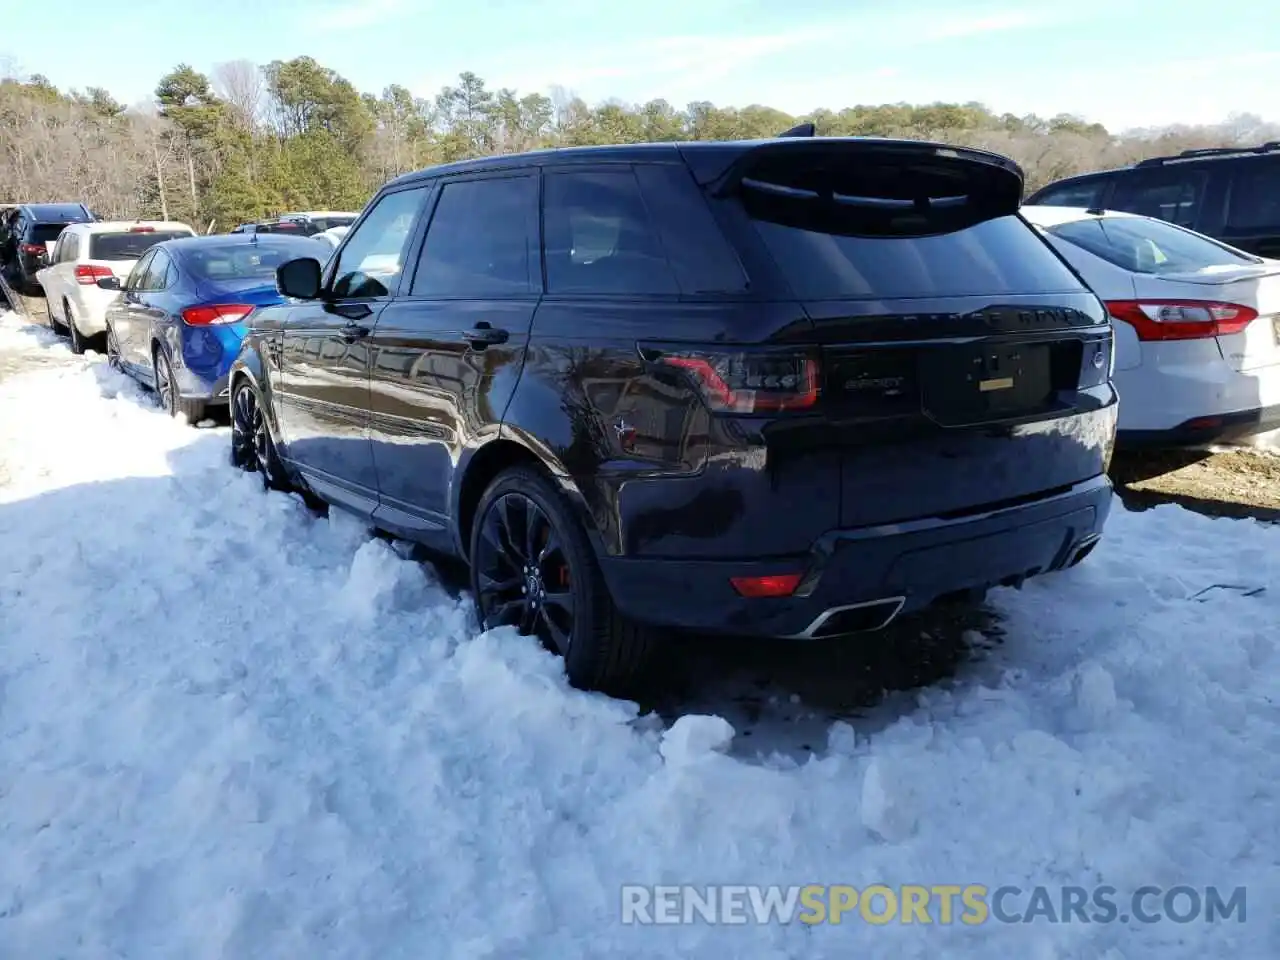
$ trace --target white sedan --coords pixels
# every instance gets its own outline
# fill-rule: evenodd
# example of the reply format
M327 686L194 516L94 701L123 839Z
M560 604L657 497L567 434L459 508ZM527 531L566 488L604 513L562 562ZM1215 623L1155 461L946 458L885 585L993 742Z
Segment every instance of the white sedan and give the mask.
M1116 212L1029 205L1021 209L1022 216L1041 231L1105 303L1112 317L1115 337L1114 380L1120 398L1118 443L1193 447L1221 441L1242 441L1280 427L1280 261L1256 257L1205 236L1157 219Z

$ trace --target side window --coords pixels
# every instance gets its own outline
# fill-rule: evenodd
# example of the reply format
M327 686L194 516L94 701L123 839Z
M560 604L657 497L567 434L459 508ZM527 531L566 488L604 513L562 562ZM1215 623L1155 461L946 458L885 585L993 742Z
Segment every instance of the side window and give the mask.
M575 171L547 173L545 180L545 233L547 288L549 294L573 293L619 295L679 294L678 284L663 251L656 228L648 214L635 173L629 167L615 171Z
M1048 187L1035 197L1035 205L1087 208L1094 207L1099 201L1105 185L1105 179L1099 178L1086 181L1072 183L1056 187Z
M1280 164L1270 160L1263 162L1257 161L1243 162L1236 165L1231 185L1229 206L1226 221L1226 231L1230 234L1250 234L1280 232Z
M412 295L448 298L486 298L525 295L541 286L536 278L538 257L538 180L532 176L521 176L452 182L443 187L433 215L410 291Z
M170 266L170 258L161 250L157 249L155 253L145 276L140 283L139 291L153 292L165 289L167 272Z
M62 235L63 250L62 253L62 259L67 262L74 262L79 258L80 234L73 232L67 232Z
M1197 221L1205 190L1207 178L1205 171L1185 168L1180 170L1164 168L1140 169L1120 177L1114 197L1109 206L1120 211L1140 214L1164 220L1181 226L1194 228Z
M365 219L351 232L334 268L331 285L332 296L338 299L386 297L396 286L402 271L405 253L420 206L428 188L422 186L383 195Z
M124 289L131 292L140 291L142 282L149 270L156 253L154 250L148 252L136 263L124 285Z

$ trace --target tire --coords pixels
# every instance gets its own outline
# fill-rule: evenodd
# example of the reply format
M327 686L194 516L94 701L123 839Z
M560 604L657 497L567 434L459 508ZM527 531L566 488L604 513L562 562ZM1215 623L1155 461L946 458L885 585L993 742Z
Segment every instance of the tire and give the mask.
M259 393L248 379L242 378L237 381L230 404L232 426L231 449L231 464L244 472L259 473L265 489L287 492L294 489L279 458L265 418Z
M173 381L172 367L163 348L157 345L153 349L153 369L156 399L159 406L173 417L185 420L189 425L197 423L203 418L205 405L202 401L185 399L179 396Z
M546 646L563 656L569 682L580 689L621 692L631 687L641 676L654 651L655 637L651 629L623 618L613 602L586 533L562 495L546 477L533 468L522 466L503 470L484 493L477 508L469 548L472 593L481 625L486 628L512 624L524 635L537 634ZM530 504L535 512L532 550L521 547L521 529L528 540L528 528L519 526L528 520ZM525 563L529 553L542 554L539 562ZM548 573L560 580L548 588Z
M77 328L73 312L68 301L64 299L62 304L64 321L70 340L70 348L73 354L84 355L86 347L86 340Z
M115 334L108 323L105 333L105 349L108 365L113 369L119 372L123 372L124 370L120 354L118 342Z
M48 321L48 325L50 330L59 336L66 335L67 329L65 321L60 321L56 318L54 305L46 297L45 302L45 310Z

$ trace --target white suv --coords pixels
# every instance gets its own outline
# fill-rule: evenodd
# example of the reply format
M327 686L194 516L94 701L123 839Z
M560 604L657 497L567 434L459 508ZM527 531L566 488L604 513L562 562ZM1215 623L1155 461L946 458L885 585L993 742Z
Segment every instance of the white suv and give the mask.
M118 294L97 287L97 280L113 276L125 280L140 257L152 246L162 241L195 235L195 231L185 223L169 221L101 221L68 225L60 234L51 254L49 265L36 272L36 279L44 289L51 328L69 332L73 352L83 353L87 339L104 333L106 308Z

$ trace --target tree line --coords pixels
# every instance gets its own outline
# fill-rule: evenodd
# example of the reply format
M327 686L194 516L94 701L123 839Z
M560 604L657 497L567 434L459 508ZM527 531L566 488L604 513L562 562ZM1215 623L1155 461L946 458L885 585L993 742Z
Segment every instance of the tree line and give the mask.
M489 89L480 77L468 71L433 97L416 97L403 86L391 85L378 94L362 93L338 73L306 56L262 65L237 60L219 64L207 75L181 63L158 81L152 102L127 108L102 88L62 91L40 75L0 78L0 201L82 201L105 217L177 218L203 229L228 230L237 223L301 209L359 210L380 185L395 176L444 161L544 147L633 142L755 138L775 135L804 120L812 121L821 135L872 135L937 140L989 149L1015 158L1027 173L1029 190L1061 177L1191 148L1253 144L1280 139L1280 128L1246 113L1214 126L1181 126L1116 133L1077 117L998 114L980 103L886 104L817 110L801 118L767 106L725 107L698 101L680 109L660 99L637 106L610 100L593 106L559 88L547 94Z

